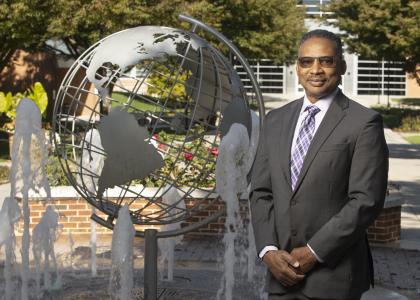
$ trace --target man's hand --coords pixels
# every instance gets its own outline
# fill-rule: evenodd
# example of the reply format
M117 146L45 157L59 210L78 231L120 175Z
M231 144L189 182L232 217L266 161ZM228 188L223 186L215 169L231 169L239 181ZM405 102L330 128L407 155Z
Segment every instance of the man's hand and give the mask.
M290 286L294 285L304 279L305 276L302 274L297 274L296 270L299 268L299 262L294 258L287 252L282 250L276 251L269 251L263 256L263 261L267 266L275 278L281 283L286 286Z
M311 270L315 265L317 263L317 259L307 246L302 247L296 248L292 250L291 255L293 258L299 262L299 271L304 274L305 274Z

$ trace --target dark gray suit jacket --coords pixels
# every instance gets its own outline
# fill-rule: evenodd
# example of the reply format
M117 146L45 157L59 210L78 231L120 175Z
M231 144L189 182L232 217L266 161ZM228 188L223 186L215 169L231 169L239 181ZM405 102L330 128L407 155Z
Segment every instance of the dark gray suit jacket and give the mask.
M306 278L293 289L299 289L307 296L317 298L345 299L358 296L369 287L373 272L372 261L365 231L382 209L386 192L388 168L388 150L384 136L382 120L379 114L349 99L339 91L330 106L313 139L305 159L295 191L291 190L290 167L290 150L298 116L303 102L302 98L270 112L265 118L260 138L259 146L251 177L251 192L250 196L252 219L258 253L267 245L274 245L289 252L294 248L304 246L308 243L324 263L320 263L308 273ZM269 273L268 288L269 293L286 293L288 289L279 283Z

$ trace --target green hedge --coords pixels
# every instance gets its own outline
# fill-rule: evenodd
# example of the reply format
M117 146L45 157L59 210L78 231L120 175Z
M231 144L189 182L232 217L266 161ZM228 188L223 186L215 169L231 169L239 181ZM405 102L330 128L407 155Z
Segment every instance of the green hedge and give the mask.
M69 183L63 170L60 164L58 157L51 155L50 154L46 167L46 171L48 179L50 186L56 186L69 185Z
M420 131L420 110L414 109L403 108L389 107L377 106L372 108L377 111L382 115L384 122L389 128L404 131Z
M62 169L58 159L56 156L50 155L46 167L46 169L47 176L50 186L70 185L69 184L63 170ZM5 166L0 166L0 184L4 183L9 182L10 171L9 167Z
M10 173L9 168L6 166L0 166L0 184L3 183L5 183L9 181L9 177Z

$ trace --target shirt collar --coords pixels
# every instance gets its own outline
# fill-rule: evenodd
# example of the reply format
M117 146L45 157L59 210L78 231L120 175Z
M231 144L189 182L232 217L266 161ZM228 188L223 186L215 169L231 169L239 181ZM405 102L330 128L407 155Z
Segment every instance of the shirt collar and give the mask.
M318 107L322 112L326 112L330 106L334 98L337 94L339 90L339 88L336 88L335 90L328 95L320 99L316 102L314 104L310 102L308 98L307 97L306 92L305 94L302 107L300 113L301 114L305 111L306 107L310 105L314 105Z

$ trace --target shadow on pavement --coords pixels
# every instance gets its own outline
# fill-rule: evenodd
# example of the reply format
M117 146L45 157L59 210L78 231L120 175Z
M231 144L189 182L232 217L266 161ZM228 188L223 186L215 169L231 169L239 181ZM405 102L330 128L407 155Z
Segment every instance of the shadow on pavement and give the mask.
M394 158L413 159L420 159L420 145L408 144L389 144L388 146L390 154L390 158Z

